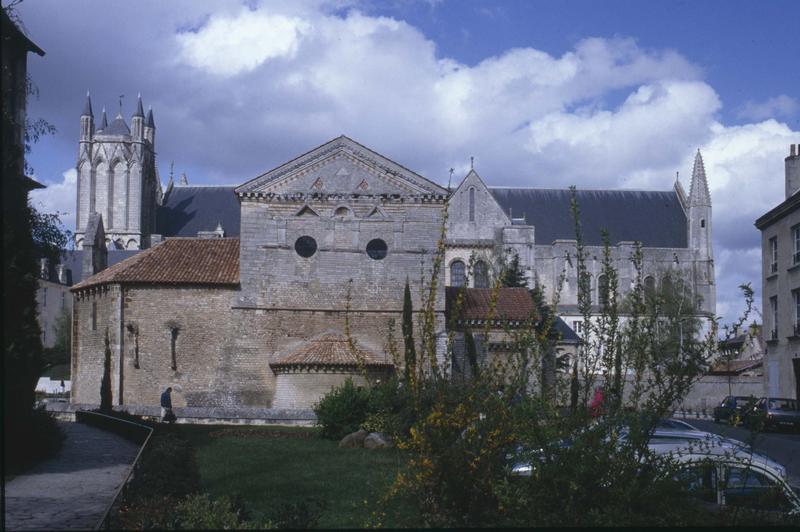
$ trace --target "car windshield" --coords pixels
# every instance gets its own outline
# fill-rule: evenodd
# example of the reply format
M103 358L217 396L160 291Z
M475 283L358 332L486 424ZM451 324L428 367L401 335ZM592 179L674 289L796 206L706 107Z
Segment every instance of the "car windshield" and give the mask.
M798 410L797 401L790 399L769 399L769 408L773 410Z

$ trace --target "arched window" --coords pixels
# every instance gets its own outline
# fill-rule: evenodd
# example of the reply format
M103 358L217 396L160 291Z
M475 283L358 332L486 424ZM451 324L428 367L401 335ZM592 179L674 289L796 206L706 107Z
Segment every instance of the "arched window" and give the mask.
M465 262L457 260L450 264L450 285L456 287L461 287L465 286L466 280L466 271Z
M471 222L475 221L475 188L473 187L469 189L469 221Z
M661 293L663 297L671 297L674 291L672 278L668 275L662 279L661 286Z
M350 217L352 213L351 212L349 208L345 206L340 206L335 210L334 215L334 216L339 217Z
M604 274L600 274L597 279L597 284L598 304L602 306L607 306L609 301L609 289L607 276Z
M479 260L474 265L474 288L489 288L489 282L488 267L486 263Z
M653 297L655 294L655 286L656 288L655 278L652 276L647 276L644 280L644 291L646 297Z

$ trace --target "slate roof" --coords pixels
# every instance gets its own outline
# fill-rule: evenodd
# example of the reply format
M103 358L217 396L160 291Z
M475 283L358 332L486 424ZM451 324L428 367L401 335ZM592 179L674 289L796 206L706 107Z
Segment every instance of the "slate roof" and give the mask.
M237 285L239 281L239 240L231 238L213 239L183 238L172 238L164 241L149 249L141 251L135 255L120 262L73 286L73 291L108 283L135 284L139 283L177 285L184 284L219 285Z
M353 350L349 344L346 337L340 334L332 333L327 333L305 344L293 352L269 364L271 368L331 366L356 368L361 364L367 367L393 367L392 363L382 357L361 348L356 344Z
M498 288L494 311L490 312L494 288L472 288L446 287L446 314L449 320L451 315L457 311L457 298L462 290L464 295L460 310L456 318L460 321L484 321L489 319L507 321L524 321L535 317L533 302L526 288Z
M574 330L560 317L556 317L556 320L554 325L556 330L560 333L561 341L563 343L570 343L577 344L581 342L580 338Z
M589 245L602 245L601 228L607 228L612 246L621 241L639 241L646 247L687 248L687 218L676 193L672 191L577 190L577 197L585 243ZM533 189L490 187L490 191L505 213L510 213L516 218L524 215L528 225L534 225L536 245L549 244L558 239L575 240L575 234L570 207L571 193L568 189Z
M235 186L175 186L167 194L157 212L157 227L156 234L160 234L165 237L196 237L199 231L212 231L216 229L218 223L222 225L226 237L238 237L240 233L240 207L238 199L234 192Z
M130 135L130 130L123 117L118 115L108 126L98 131L97 130L97 134L106 135Z

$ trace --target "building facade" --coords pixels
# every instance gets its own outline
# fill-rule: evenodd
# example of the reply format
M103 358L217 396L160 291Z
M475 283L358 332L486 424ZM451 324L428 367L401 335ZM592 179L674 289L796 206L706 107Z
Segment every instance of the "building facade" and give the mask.
M785 161L785 200L759 218L755 223L762 236L762 289L763 329L767 347L765 359L765 395L773 397L800 398L800 145L793 144Z
M569 239L569 191L488 188L473 169L455 190L448 190L343 135L237 187L197 187L168 185L161 202L151 199L156 218L154 233L165 240L104 270L106 243L115 241L118 227L104 231L104 211L89 212L83 233L84 279L74 286L73 403L97 403L104 367L110 371L115 405L154 405L166 385L181 390L174 399L176 406L207 408L308 408L329 388L349 377L376 376L392 366L390 338L402 353L401 321L404 284L410 284L417 328L444 229L444 260L431 306L438 363L448 365L445 285L482 290L498 272L497 256L515 253L528 280L552 287L561 270L568 268L576 241ZM635 239L644 244L646 274L655 277L678 271L692 281L698 313L714 312L713 255L710 248L711 206L701 157L698 153L689 196L678 186L671 192L593 192L578 199L586 202L584 222L590 253L600 256L599 226L610 221L616 261L627 283L631 280L629 257ZM567 313L575 303L574 275L568 274L560 310ZM353 338L356 360L343 355L342 339ZM481 310L466 308L482 320L494 319ZM620 221L619 207L629 210L629 221ZM85 191L80 189L77 205L86 207ZM574 334L566 346L574 352Z

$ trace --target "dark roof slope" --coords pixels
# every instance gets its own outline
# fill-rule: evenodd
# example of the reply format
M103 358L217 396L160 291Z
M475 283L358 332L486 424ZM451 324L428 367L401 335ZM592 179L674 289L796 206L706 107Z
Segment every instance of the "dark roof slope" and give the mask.
M123 117L118 115L112 123L109 126L97 131L97 134L102 135L130 135L130 130Z
M114 283L181 284L226 285L236 285L239 281L239 240L231 238L213 239L183 238L172 238L143 251L104 270L74 286L73 291L101 284Z
M219 223L224 230L226 237L238 237L240 230L240 207L238 199L234 192L235 186L176 186L169 191L157 213L157 233L165 237L196 237L199 231L214 231Z
M624 241L639 241L646 247L687 248L687 217L674 191L637 191L577 190L577 197L585 243L589 245L602 245L601 228L608 229L611 245ZM535 226L535 237L537 244L549 244L558 239L575 240L575 235L570 206L571 192L566 189L527 189L492 187L490 191L506 214L510 211L515 218L525 216L527 224Z

